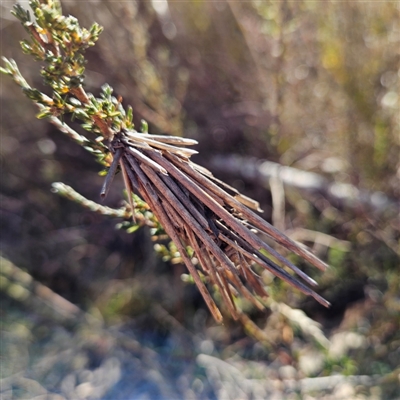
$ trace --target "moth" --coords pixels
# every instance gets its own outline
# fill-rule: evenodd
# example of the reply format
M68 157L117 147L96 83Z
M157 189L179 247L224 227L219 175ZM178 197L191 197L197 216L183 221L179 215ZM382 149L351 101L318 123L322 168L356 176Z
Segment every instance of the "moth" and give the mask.
M101 191L101 198L106 196L119 165L123 177L131 209L134 210L132 192L140 196L148 205L180 252L181 257L203 297L216 322L222 322L223 316L210 294L204 282L206 280L219 289L224 303L234 319L239 319L239 311L235 305L234 296L241 295L261 310L265 308L263 304L257 297L264 298L268 296L265 290L260 277L254 270L254 264L262 267L328 308L329 303L312 289L317 283L301 270L260 238L256 233L262 233L276 242L321 270L325 270L328 266L308 250L296 243L259 216L256 212L260 211L259 203L241 194L236 190L214 177L211 172L191 161L190 157L198 152L188 147L198 144L195 140L173 136L148 134L129 130L123 130L113 136L109 144L109 149L113 157ZM193 252L187 251L189 245Z

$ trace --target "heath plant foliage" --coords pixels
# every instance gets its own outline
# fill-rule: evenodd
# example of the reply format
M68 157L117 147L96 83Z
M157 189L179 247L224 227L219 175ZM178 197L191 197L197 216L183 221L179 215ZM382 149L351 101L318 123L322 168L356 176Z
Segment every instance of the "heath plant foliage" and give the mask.
M326 265L305 248L297 244L257 215L254 211L260 211L258 203L217 179L207 170L191 161L190 157L197 152L189 147L197 144L195 140L174 136L148 134L147 124L143 121L140 132L134 129L132 107L124 108L121 97L113 97L113 89L108 85L103 86L99 98L84 90L85 51L96 43L102 30L96 22L88 29L81 27L75 17L62 15L60 2L51 0L32 0L30 4L34 16L17 4L12 12L29 33L30 39L20 42L23 51L42 63L41 74L52 94L47 95L27 83L13 60L4 59L5 65L0 71L12 77L39 109L38 118L45 118L95 156L98 162L105 167L105 181L100 193L103 199L107 194L116 173L122 174L129 203L121 210L113 210L85 199L66 185L54 183L53 190L96 212L125 219L123 226L132 232L143 225L150 225L154 237L167 234L175 245L157 247L165 259L176 259L177 251L216 321L221 322L223 318L219 308L209 293L208 286L218 289L225 306L236 320L244 316L238 306L238 297L244 297L260 310L265 307L266 289L256 270L264 269L285 281L295 288L326 306L330 304L309 287L317 285L314 281L269 245L260 239L257 233L263 233L276 242L320 269L325 271ZM78 120L87 134L77 133L67 121Z

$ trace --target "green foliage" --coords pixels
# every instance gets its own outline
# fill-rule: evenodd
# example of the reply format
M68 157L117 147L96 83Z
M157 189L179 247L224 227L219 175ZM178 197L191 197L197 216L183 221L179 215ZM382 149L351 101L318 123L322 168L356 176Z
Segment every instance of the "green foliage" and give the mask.
M102 30L100 26L95 23L88 29L80 27L77 19L71 16L66 17L62 15L61 7L58 1L40 1L35 0L30 3L37 21L31 22L29 12L24 10L19 4L14 6L13 14L17 17L29 33L32 40L22 42L21 46L24 52L45 63L41 70L44 81L52 90L52 95L49 97L35 88L31 88L20 73L16 64L13 60L4 59L5 65L0 71L11 76L15 82L21 86L26 96L39 106L41 112L36 116L40 119L53 117L58 118L69 114L72 120L77 119L81 121L84 129L108 138L112 135L112 131L117 132L124 128L133 130L132 115L132 110L125 111L121 104L121 100L112 96L113 89L108 85L103 85L99 99L89 93L85 93L82 87L86 60L84 54L88 47L94 46ZM105 146L98 144L104 139L100 137L85 144L87 149L98 155L98 161L103 162L108 152ZM99 152L103 154L102 158Z
M324 371L327 375L329 375L337 373L341 373L348 376L357 374L358 370L357 365L354 359L353 359L347 355L342 355L339 359L335 358L329 358L329 357L325 360Z
M14 7L12 13L21 23L31 36L31 40L25 40L20 43L24 53L31 55L37 60L45 61L47 65L41 72L45 82L58 94L66 94L83 83L85 66L85 59L84 54L87 48L94 46L103 28L94 23L88 30L80 27L77 18L70 16L63 16L60 2L51 0L47 1L31 0L30 5L36 20L32 23L29 11L25 10L18 3Z
M30 40L21 41L22 51L37 60L44 61L45 65L41 70L44 83L52 89L51 97L30 86L21 74L15 61L4 58L4 66L0 72L10 76L22 89L24 94L39 107L38 119L48 119L62 131L76 141L95 157L97 161L107 167L112 160L108 147L103 143L104 139L111 139L115 133L125 129L134 130L132 107L128 106L126 110L122 105L122 98L115 98L111 85L105 84L101 87L100 98L85 92L83 88L85 64L85 52L89 47L94 46L103 28L95 23L88 29L81 27L75 17L63 15L60 2L51 0L34 0L29 2L35 17L35 22L31 21L30 12L22 8L19 4L15 5L12 13L21 23L30 35ZM120 210L113 210L90 201L77 193L72 188L60 183L54 183L53 191L101 214L121 217L128 219L130 215L135 216L133 222L125 221L116 226L133 234L141 225L150 225L154 239L165 234L164 230L146 204L140 198L133 194L135 210L129 210L128 206ZM74 131L64 120L66 116L80 121L82 128L91 133L89 137L83 136ZM141 132L148 133L148 123L142 119ZM175 259L176 249L170 249L167 258Z
M330 266L335 267L341 267L342 264L345 260L348 254L347 252L337 248L330 248L329 250L328 261Z

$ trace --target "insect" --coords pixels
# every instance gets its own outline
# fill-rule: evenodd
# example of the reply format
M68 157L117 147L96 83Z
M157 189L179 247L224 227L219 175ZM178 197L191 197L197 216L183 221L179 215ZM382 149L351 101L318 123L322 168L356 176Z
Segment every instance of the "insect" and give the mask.
M123 177L131 209L134 210L132 192L140 196L149 206L175 244L214 318L218 322L222 322L222 315L206 287L203 277L218 288L226 306L235 320L239 318L239 312L233 299L238 293L262 310L264 306L256 296L263 298L267 296L259 275L253 269L255 263L307 295L311 296L324 306L329 306L328 302L309 287L317 285L315 281L261 239L256 233L262 233L323 271L328 266L306 249L300 246L260 217L255 211L261 211L257 202L241 194L236 190L214 177L210 171L192 162L189 157L198 152L187 147L198 143L194 140L173 136L148 134L129 130L122 130L113 137L108 145L113 158L101 191L102 198L106 196L119 165ZM193 256L188 255L187 246L193 248Z

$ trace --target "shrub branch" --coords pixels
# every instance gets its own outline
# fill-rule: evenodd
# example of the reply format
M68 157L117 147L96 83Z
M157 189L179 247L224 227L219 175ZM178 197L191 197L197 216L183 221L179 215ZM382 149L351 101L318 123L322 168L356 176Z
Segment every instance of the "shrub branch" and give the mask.
M196 141L179 137L147 134L147 124L143 123L142 132L135 131L132 121L132 109L123 107L121 98L114 97L112 87L104 85L99 99L84 90L85 50L97 41L102 29L96 22L88 29L80 27L76 18L62 15L60 3L54 0L32 0L30 4L36 19L31 22L30 13L17 4L12 13L19 19L30 35L31 40L21 41L22 51L45 63L40 72L52 92L49 96L30 86L23 77L14 61L5 59L5 67L0 70L12 77L39 109L38 118L47 118L60 130L93 154L108 170L100 195L104 198L107 194L115 174L121 170L130 206L115 210L99 205L84 198L67 186L60 183L52 185L55 191L101 214L122 218L133 217L133 222L129 226L130 232L145 224L151 226L153 235L163 234L163 229L172 240L215 320L220 323L224 317L208 291L207 284L212 285L219 290L227 309L236 321L244 317L235 300L240 295L260 309L264 308L263 300L267 297L261 278L254 270L255 265L261 266L303 293L313 297L326 307L330 304L307 285L315 286L316 282L259 238L255 232L262 232L287 249L303 258L321 270L326 269L326 264L258 216L254 211L260 211L258 203L218 180L207 170L190 161L190 156L198 152L190 148ZM64 121L66 116L79 120L87 135L79 134Z

